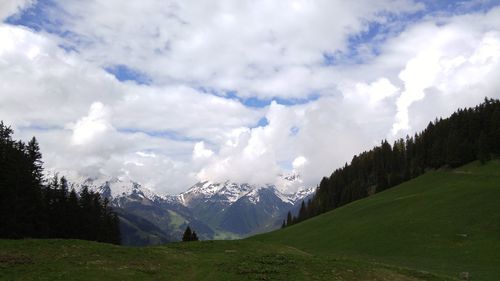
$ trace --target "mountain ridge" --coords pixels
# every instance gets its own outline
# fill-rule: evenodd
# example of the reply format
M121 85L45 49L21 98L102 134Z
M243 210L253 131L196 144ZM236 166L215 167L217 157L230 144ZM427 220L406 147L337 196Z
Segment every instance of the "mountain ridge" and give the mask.
M298 201L310 195L314 192L315 188L311 187L307 188L301 186L296 192L288 193L282 191L275 185L271 184L259 185L244 183L238 183L227 180L223 182L201 181L193 185L185 191L178 194L161 194L133 180L123 180L113 177L107 180L92 178L87 178L80 184L72 185L77 190L81 190L85 187L92 191L99 193L109 199L116 199L122 197L127 197L136 194L150 200L162 200L179 203L188 206L191 198L195 196L206 198L221 197L220 200L231 204L243 197L251 194L255 194L255 190L266 188L273 189L283 202L288 202L294 204ZM290 181L298 180L298 176L285 176L284 179Z

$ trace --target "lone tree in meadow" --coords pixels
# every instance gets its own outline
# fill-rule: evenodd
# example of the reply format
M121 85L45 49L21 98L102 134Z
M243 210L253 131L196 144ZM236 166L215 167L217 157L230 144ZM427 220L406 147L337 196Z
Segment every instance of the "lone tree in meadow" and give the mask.
M199 239L195 231L192 231L190 227L188 225L183 235L182 241L184 242L191 241L199 241Z

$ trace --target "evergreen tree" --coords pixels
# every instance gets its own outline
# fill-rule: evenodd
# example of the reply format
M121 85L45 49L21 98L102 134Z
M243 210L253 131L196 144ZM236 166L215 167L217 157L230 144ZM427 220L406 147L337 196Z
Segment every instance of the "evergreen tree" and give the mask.
M199 239L195 231L192 232L191 241L199 241Z
M293 224L293 220L290 210L287 215L287 219L286 222L287 226L289 226Z
M187 242L187 241L191 241L192 237L192 232L190 227L188 225L183 235L182 240L182 241Z
M39 145L35 137L33 137L29 142L26 148L29 161L30 161L31 166L31 170L33 177L32 177L36 184L40 186L43 180L43 166L42 155L40 151Z
M488 141L484 133L483 134L482 132L477 141L477 159L483 164L489 160L490 160L490 151L491 151L489 147Z
M306 215L306 211L307 213L305 203L306 202L302 201L301 206L299 210L299 215L298 213L297 221L301 221L306 219L307 218Z

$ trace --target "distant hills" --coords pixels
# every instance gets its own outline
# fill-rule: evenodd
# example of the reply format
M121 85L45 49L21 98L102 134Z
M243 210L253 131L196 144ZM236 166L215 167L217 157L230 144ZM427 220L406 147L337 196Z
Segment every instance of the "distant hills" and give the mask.
M291 194L283 193L274 185L267 185L259 186L247 184L240 184L228 181L220 183L206 181L197 183L183 193L176 195L159 195L135 182L131 181L123 181L116 178L110 180L88 179L81 183L77 188L87 187L91 190L99 193L110 200L110 204L115 210L120 218L123 245L148 245L180 240L183 232L188 224L198 233L201 239L230 239L239 238L279 228L286 213L291 210L297 210L303 200L309 199L314 192L314 188L302 188ZM298 175L290 175L282 178L288 182L300 180Z

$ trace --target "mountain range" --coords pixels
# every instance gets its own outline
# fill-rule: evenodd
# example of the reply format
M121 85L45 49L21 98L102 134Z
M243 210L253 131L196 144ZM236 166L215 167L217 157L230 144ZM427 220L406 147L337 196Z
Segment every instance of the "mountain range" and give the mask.
M109 200L110 204L119 216L122 236L122 243L126 245L148 245L157 244L180 240L185 229L188 225L197 232L200 239L234 239L272 230L279 228L288 211L296 212L302 201L310 198L314 192L314 188L300 188L296 193L289 193L281 191L285 187L299 182L301 178L295 174L282 177L281 189L274 185L254 185L229 181L221 182L212 182L208 181L198 182L186 191L176 195L164 195L158 194L134 181L115 178L106 180L98 179L87 179L77 186L77 189L87 188L102 195Z

